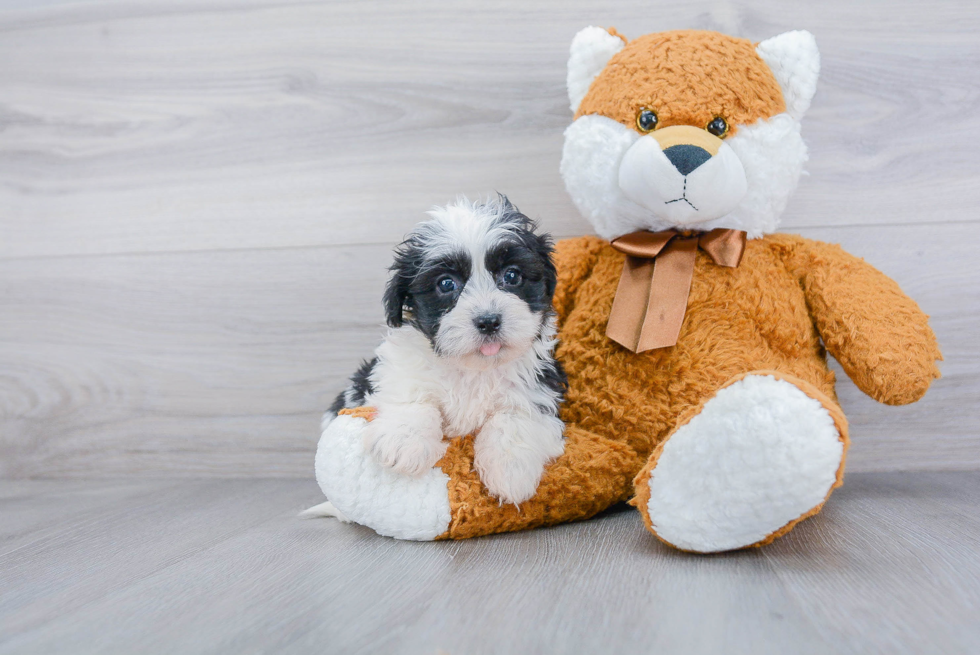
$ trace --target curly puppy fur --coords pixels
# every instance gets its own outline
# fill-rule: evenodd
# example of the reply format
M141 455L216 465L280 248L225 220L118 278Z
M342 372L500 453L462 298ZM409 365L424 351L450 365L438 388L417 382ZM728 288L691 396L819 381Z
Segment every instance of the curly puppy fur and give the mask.
M558 406L566 387L565 373L553 357L555 327L552 303L556 280L550 235L536 233L536 225L501 195L495 200L475 204L464 200L430 211L431 219L420 224L397 249L384 299L390 331L372 359L363 364L331 407L326 422L342 410L366 404L377 406L377 414L365 430L365 447L379 463L407 475L420 476L433 467L449 445L442 438L476 433L474 466L487 489L502 502L518 504L533 495L545 465L563 452L563 425L558 418Z

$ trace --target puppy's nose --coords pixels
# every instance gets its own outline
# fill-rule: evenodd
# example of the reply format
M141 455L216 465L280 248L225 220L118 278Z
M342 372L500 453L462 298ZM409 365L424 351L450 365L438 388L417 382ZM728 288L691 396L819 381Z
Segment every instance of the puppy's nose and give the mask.
M712 155L706 149L693 145L674 145L663 150L664 154L673 165L682 175L686 176L710 159Z
M485 335L492 335L499 331L501 324L501 314L484 314L474 319L474 323L478 331Z

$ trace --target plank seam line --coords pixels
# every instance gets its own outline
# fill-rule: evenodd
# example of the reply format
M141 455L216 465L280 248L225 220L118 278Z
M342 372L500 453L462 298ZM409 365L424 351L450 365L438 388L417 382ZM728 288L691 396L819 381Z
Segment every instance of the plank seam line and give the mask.
M384 246L393 247L397 244L393 241L378 242L270 246L272 247L256 246L221 248L210 248L179 250L157 250L90 253L70 253L43 255L5 256L0 254L0 262L44 261L62 259L83 259L117 257L160 256L195 254L207 254L317 250L335 250L341 248L363 248ZM794 230L824 229L836 229L841 230L875 228L883 229L909 227L934 227L960 225L980 225L980 219L975 220L959 220L931 223L927 226L921 223L852 224L846 225L802 225L794 226ZM578 233L566 234L555 232L551 234L557 239L572 238L585 235ZM794 235L795 231L785 232Z

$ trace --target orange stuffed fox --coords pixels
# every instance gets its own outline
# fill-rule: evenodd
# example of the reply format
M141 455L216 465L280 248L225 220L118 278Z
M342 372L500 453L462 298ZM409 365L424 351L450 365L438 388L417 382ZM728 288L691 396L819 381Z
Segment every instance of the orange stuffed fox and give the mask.
M815 91L820 59L811 34L790 32L758 44L712 32L680 31L647 35L628 42L614 31L591 27L581 31L572 42L567 85L575 120L566 132L561 171L571 197L601 236L564 241L557 245L559 357L568 372L569 388L562 414L566 427L565 453L546 469L535 497L520 506L502 505L486 492L473 468L473 439L454 439L438 467L415 479L379 467L366 455L359 435L369 417L358 413L336 418L324 432L317 454L317 478L337 514L395 537L413 539L463 538L586 518L631 497L649 531L665 542L688 551L714 552L766 544L817 512L842 479L848 441L846 420L837 402L825 351L832 353L860 389L885 404L905 404L919 399L938 375L940 352L926 317L891 279L836 246L773 232L807 160L799 123Z

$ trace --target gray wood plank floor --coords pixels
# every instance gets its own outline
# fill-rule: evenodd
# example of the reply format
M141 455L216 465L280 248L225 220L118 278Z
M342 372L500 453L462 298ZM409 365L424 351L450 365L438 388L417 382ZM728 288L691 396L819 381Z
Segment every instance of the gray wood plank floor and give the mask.
M330 520L298 520L295 512L321 499L315 483L297 480L3 481L0 489L0 653L594 653L605 652L714 653L975 653L980 634L980 473L853 473L820 514L771 547L717 556L693 556L668 549L648 535L633 509L619 508L588 522L461 542L409 543L379 537L367 529Z
M587 24L614 25L630 37L664 29L708 28L759 40L790 29L812 30L822 51L823 73L803 130L812 150L808 171L786 213L783 229L841 244L894 277L930 313L945 354L944 375L922 403L902 409L877 406L843 379L839 391L852 425L851 470L980 468L980 356L976 348L980 285L975 249L980 240L980 162L974 141L980 96L980 5L974 0L831 0L815 3L745 0L527 2L523 0L308 2L146 0L114 1L0 0L0 477L309 476L320 412L382 335L380 297L391 248L431 204L499 189L559 237L592 231L570 203L558 174L563 130L570 120L564 88L566 51L575 32Z

